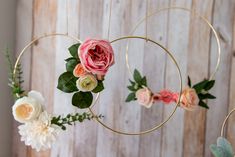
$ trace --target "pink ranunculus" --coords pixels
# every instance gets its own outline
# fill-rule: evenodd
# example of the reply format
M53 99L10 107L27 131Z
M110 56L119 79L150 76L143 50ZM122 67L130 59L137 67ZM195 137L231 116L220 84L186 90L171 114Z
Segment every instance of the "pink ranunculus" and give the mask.
M81 44L78 50L78 53L81 63L86 70L87 71L92 73L93 74L101 75L105 75L111 65L112 66L114 63L114 55L112 47L109 41L103 40L92 39L88 39L83 43Z
M180 106L185 109L191 111L193 110L198 106L199 100L198 96L195 90L195 89L187 87L187 88L184 89L181 96L180 102Z
M136 93L136 97L139 104L143 105L144 107L149 108L152 106L153 102L153 96L151 91L146 87L139 89Z
M163 90L158 93L154 95L154 100L157 101L161 101L166 104L172 103L173 102L177 102L178 98L178 94L170 91L171 90Z

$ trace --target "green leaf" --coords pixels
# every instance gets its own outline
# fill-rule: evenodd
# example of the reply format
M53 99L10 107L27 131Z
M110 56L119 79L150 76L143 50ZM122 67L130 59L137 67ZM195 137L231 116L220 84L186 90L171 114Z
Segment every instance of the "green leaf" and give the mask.
M127 87L129 90L134 92L138 90L133 87L135 86L127 86Z
M129 82L133 85L135 85L135 82L129 79Z
M199 102L199 106L203 107L207 109L209 109L208 105L203 101L201 99Z
M209 93L205 93L207 94L198 94L198 96L200 100L209 99L213 99L217 98Z
M129 102L133 100L135 100L136 96L135 97L135 93L130 93L126 99L126 100L124 101Z
M69 59L66 64L66 70L69 72L73 72L73 71L78 63L77 59L73 58L71 59Z
M98 84L95 89L92 90L93 93L97 93L102 91L103 89L104 91L104 86L102 81L98 81Z
M189 76L188 77L188 86L191 87L191 80Z
M77 89L76 85L76 82L77 78L73 76L74 75L70 72L66 72L62 74L61 74L59 78L58 79L58 83L57 88L62 91L67 93L71 93L79 90Z
M212 153L215 157L224 157L223 153L224 155L224 153L222 149L223 148L218 147L214 144L212 144L211 146L210 144L210 149Z
M223 150L225 154L224 153L225 157L234 157L234 153L231 145L226 139L222 137L218 137L217 142L217 147L221 147Z
M202 81L193 86L193 88L197 91L195 92L200 93L204 88L209 81L207 80L203 80L205 81Z
M81 109L83 109L87 108L91 106L93 100L93 96L91 92L78 92L74 94L72 98L72 105L77 107Z
M69 46L69 51L72 56L76 58L78 58L78 49L80 45L80 43L76 43L78 44L75 44L70 47Z
M141 83L142 79L140 72L136 69L135 68L134 72L133 76L134 74L134 80L139 84L143 83L142 82Z
M209 90L214 86L215 82L215 80L211 80L207 82L204 88L204 90L208 91Z
M146 86L147 86L147 81L146 76L144 76L141 81L141 85Z

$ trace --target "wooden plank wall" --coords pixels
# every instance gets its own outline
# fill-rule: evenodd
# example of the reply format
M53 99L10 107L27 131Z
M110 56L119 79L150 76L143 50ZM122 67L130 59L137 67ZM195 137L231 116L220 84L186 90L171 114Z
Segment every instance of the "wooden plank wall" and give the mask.
M142 136L123 136L115 134L109 131L92 121L71 127L63 133L51 150L38 153L23 144L20 140L16 130L18 124L14 123L13 136L13 157L20 157L140 157L210 157L209 145L215 142L220 132L220 126L225 116L235 105L235 84L234 80L235 72L235 0L149 0L149 6L146 0L112 0L112 5L110 0L17 0L17 21L16 54L34 37L49 33L58 32L73 35L83 40L89 37L112 39L128 34L137 21L144 17L147 12L152 12L160 8L172 6L179 6L194 9L213 23L219 34L222 48L221 65L216 76L216 85L212 92L217 96L216 101L209 101L210 110L198 109L193 112L186 112L179 108L173 118L162 128L150 134ZM184 85L186 85L186 76L190 75L194 83L207 77L213 72L216 63L217 51L215 40L209 28L197 17L187 12L176 10L170 10L148 19L148 36L164 45L171 51L178 61L182 71ZM155 105L151 111L139 107L136 103L127 104L123 103L127 94L125 87L128 82L129 75L126 70L124 53L126 40L114 44L116 63L111 69L106 79L106 90L102 93L95 110L105 115L104 122L117 129L123 129L127 131L136 131L148 128L166 118L172 110L172 106ZM65 69L63 60L68 56L66 48L74 42L66 38L59 37L45 39L34 45L23 58L22 62L24 71L25 89L33 88L42 92L47 100L46 106L48 111L58 114L80 111L70 105L71 96L63 93L56 89L57 78ZM159 48L140 40L133 40L131 45L130 52L131 57L130 62L132 70L135 66L147 76L151 87L155 91L164 88L179 90L176 70L168 56ZM227 134L235 149L234 122L235 116L228 121ZM143 23L134 34L145 36L145 25ZM112 6L112 15L109 19L109 10ZM108 32L109 20L111 19L109 37Z

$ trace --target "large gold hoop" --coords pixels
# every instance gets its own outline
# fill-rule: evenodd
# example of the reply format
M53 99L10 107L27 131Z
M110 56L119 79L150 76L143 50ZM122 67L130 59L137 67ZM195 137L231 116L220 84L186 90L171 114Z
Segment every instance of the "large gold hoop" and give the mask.
M192 12L198 16L209 26L213 33L216 39L216 41L218 49L218 56L216 66L214 71L209 78L210 80L215 78L215 74L218 70L220 64L221 56L221 50L220 41L217 33L215 29L209 21L203 16L202 16L194 10L188 9L188 8L173 6L175 7L170 7L162 8L149 14L138 22L134 27L132 31L131 29L130 35L134 35L133 34L139 26L142 23L147 20L147 18L152 17L150 16L156 15L163 11L166 11L172 9L177 9L186 11L191 12ZM129 70L129 74L132 75L132 73L130 69L128 53L129 47L129 40L127 41L126 52L126 61L127 69Z
M176 104L173 110L169 116L168 118L167 118L158 125L150 129L144 131L138 132L125 132L120 130L116 130L102 122L101 122L99 118L95 118L95 120L105 128L115 133L125 135L140 135L149 133L156 130L160 128L172 118L175 113L178 106L180 102L180 99L182 91L182 80L181 71L177 62L170 51L157 42L148 38L140 36L125 36L112 40L111 43L113 43L121 40L128 39L137 39L148 40L148 41L153 43L153 44L157 45L163 49L170 57L176 66L177 68L178 74L180 81L180 95ZM93 116L93 117L97 117L97 114L91 109L93 108L89 108L89 110Z
M37 42L42 39L49 37L57 36L61 36L69 38L77 42L81 43L83 42L79 39L73 36L67 35L69 34L56 33L52 33L50 34L46 34L39 37L35 38L24 47L19 54L17 58L14 66L13 75L13 81L15 81L16 75L16 70L21 58L28 48L32 46L35 42ZM96 97L91 106L91 108L94 106L97 101L99 97L100 93L98 93L97 92ZM17 97L20 97L18 94Z

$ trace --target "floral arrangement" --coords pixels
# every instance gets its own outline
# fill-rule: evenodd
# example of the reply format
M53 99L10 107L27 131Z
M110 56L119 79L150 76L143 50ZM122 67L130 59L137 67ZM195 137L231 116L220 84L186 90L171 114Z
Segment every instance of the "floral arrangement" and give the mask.
M136 69L135 68L133 75L133 79L135 80L129 80L130 84L127 88L129 89L131 93L127 96L126 101L126 102L135 101L137 100L139 104L147 108L150 108L153 104L157 102L161 102L165 104L169 104L173 102L175 103L178 101L179 97L179 93L176 93L171 91L167 89L162 90L157 93L153 93L149 88L148 89L146 76L141 76L140 72ZM210 99L215 99L216 97L209 93L209 90L214 86L215 80L204 80L192 86L190 77L188 77L188 87L185 87L182 92L180 100L180 107L185 108L183 109L191 111L193 110L198 106L200 106L209 109L209 108L205 100Z
M21 84L23 83L22 76L22 72L20 64L17 66L15 75L13 73L14 69L8 49L6 52L6 56L9 66L10 73L9 78L10 82L9 85L16 100L12 108L12 112L15 120L22 124L18 127L21 140L25 142L26 145L30 146L38 151L49 149L56 140L61 130L66 130L67 125L71 125L77 122L81 122L95 118L101 118L104 116L100 115L94 117L89 113L85 112L81 113L68 114L65 116L60 115L58 116L52 116L44 108L45 100L42 95L42 94L34 90L27 93L22 88ZM59 76L57 88L66 93L73 93L72 102L71 100L72 105L81 109L87 108L91 106L93 99L93 95L105 89L103 84L104 78L109 69L114 63L114 54L110 42L103 40L89 39L84 42L73 45L69 48L69 50L71 57L65 60L66 62L66 72L65 72Z

